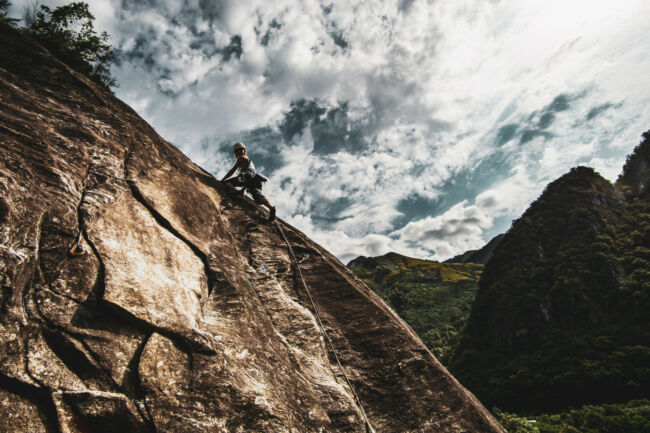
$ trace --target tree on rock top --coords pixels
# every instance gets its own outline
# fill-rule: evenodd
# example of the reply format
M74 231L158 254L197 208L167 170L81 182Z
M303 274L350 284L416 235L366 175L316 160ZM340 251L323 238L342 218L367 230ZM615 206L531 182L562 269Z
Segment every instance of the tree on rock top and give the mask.
M33 15L28 15L26 32L61 60L74 69L85 74L94 81L106 87L115 86L117 81L110 75L109 67L114 58L113 50L107 42L109 37L105 31L99 36L95 31L93 25L94 17L89 10L88 4L84 2L75 2L58 7L53 10L43 4Z
M0 0L0 22L4 21L5 22L11 24L9 25L13 25L15 24L17 20L9 17L7 15L7 11L11 3L7 0Z

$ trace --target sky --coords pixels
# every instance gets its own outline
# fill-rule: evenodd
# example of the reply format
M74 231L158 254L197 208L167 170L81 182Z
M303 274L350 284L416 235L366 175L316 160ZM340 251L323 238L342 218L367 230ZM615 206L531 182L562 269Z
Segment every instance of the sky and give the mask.
M306 233L345 263L358 256L377 256L392 251L413 257L440 261L481 246L510 226L542 192L545 186L577 165L589 165L610 181L615 181L626 159L650 125L650 3L646 0L325 0L88 0L98 31L107 31L117 56L112 71L119 84L114 93L138 112L157 132L220 180L234 162L232 143L243 140L257 169L270 179L263 192L277 208L278 216ZM17 17L32 0L14 0L9 13ZM51 7L68 1L43 1Z

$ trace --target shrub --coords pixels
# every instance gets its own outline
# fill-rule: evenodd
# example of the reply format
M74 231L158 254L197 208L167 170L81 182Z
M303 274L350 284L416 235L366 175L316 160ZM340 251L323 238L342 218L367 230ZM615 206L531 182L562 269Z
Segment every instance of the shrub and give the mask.
M113 50L108 43L108 35L105 31L100 35L96 34L93 26L94 16L90 13L88 4L84 2L74 2L70 4L58 7L53 10L43 4L27 21L26 32L58 58L74 69L85 74L94 81L108 88L116 85L116 81L110 74L109 68L114 58Z

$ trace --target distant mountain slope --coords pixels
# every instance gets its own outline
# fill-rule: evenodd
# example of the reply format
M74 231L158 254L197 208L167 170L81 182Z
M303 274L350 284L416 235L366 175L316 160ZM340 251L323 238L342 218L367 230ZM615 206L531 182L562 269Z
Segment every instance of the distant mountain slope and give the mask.
M483 247L477 250L470 250L445 261L443 263L467 263L486 264L492 255L494 250L504 236L504 234L499 234L491 240Z
M617 186L622 189L628 198L637 198L648 194L650 190L650 131L643 133L643 141L636 147L631 155L627 159L622 172L617 181Z
M513 225L497 247L480 280L478 292L469 317L450 362L451 371L488 405L517 411L550 410L589 403L624 401L650 395L650 254L650 201L647 194L639 200L640 185L647 185L648 133L628 161L629 171L619 179L619 185L635 192L636 200L627 201L620 190L589 168L579 167L548 185L545 191ZM628 179L634 180L632 185L624 183Z
M441 362L445 363L449 350L455 343L457 335L466 319L477 289L477 283L484 266L476 264L445 264L412 258L393 253L378 257L359 257L349 262L348 267L372 289L393 307L398 314L412 327Z

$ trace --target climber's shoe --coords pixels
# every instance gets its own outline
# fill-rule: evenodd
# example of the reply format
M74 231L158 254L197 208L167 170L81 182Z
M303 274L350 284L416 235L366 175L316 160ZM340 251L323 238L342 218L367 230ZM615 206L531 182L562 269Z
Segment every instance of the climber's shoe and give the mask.
M270 223L274 221L275 220L276 210L275 206L274 206L270 208L270 214L269 212L268 222Z

